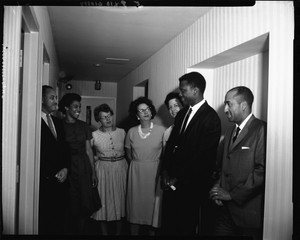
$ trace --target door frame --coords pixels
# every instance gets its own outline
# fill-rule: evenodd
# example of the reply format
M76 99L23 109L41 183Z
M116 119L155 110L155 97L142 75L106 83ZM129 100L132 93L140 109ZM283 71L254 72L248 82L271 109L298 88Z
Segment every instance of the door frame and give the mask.
M38 174L39 164L40 132L40 127L41 97L41 83L37 80L41 78L39 51L39 27L33 7L27 6L4 6L3 51L3 115L2 136L3 140L2 145L2 194L3 234L37 234L37 225L38 207L37 203L38 197ZM19 94L20 76L20 62L21 34L22 24L25 29L24 48L23 85L22 94ZM18 134L19 118L20 113L22 116L20 134ZM18 158L18 151L20 151L20 158Z

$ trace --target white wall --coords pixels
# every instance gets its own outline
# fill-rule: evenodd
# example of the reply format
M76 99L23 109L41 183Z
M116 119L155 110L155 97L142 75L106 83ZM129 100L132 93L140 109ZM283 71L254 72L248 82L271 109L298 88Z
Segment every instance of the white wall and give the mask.
M250 57L237 62L232 63L215 69L214 72L214 91L213 99L211 104L218 113L221 119L222 123L222 135L225 134L226 129L232 125L232 123L229 123L227 118L224 112L224 100L226 92L230 89L237 86L245 86L251 89L253 93L254 97L254 103L253 101L252 111L255 116L267 122L268 92L268 83L269 79L265 77L265 72L268 71L268 61L263 60L268 57L268 51Z
M264 231L264 239L277 240L292 239L292 220L293 216L292 197L292 183L293 109L293 58L294 10L292 2L282 1L271 2L263 1L257 1L254 7L217 7L213 9L183 32L118 83L118 89L123 89L117 93L119 122L127 118L127 111L124 106L129 106L131 99L126 96L132 96L133 86L149 78L149 98L153 100L155 107L160 108L167 93L177 88L179 77L187 72L188 68L218 54L264 34L269 33L269 45L267 97L262 108L268 111L265 115L257 114L267 118L268 125L267 150L266 189ZM244 70L251 66L260 66L261 58L259 55L244 61L249 61L241 74L239 62L236 67L228 66L236 70L232 72L227 68L217 70L218 77L215 81L223 80L230 75L232 82L225 86L223 90L237 84L246 84L255 89L258 101L263 98L262 85L253 85L251 76L256 79L260 78ZM215 84L215 98L214 106L222 104L225 92L220 92ZM160 124L163 120L158 116L155 120Z

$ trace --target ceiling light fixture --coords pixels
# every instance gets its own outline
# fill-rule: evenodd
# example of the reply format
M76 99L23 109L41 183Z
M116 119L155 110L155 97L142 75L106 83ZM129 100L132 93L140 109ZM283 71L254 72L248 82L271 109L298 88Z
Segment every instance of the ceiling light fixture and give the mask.
M112 64L123 65L129 62L129 59L119 58L106 58L104 62L102 63L105 64Z
M99 63L95 63L94 66L99 67L102 65Z
M129 61L129 59L119 58L106 58L106 60L117 61Z

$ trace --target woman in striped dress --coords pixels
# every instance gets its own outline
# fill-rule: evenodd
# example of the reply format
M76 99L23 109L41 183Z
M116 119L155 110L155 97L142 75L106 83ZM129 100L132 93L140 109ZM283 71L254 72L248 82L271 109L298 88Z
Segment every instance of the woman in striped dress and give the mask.
M125 217L125 206L126 184L127 171L128 165L126 160L124 157L124 142L126 133L125 133L124 129L116 128L113 123L113 110L106 104L102 104L94 109L94 116L96 121L100 123L100 128L92 133L93 138L92 141L92 145L95 151L95 169L98 180L98 189L102 204L102 208L93 214L92 218L100 222L101 231L103 235L108 235L108 224L112 222L116 223L116 230L114 231L117 235L121 235L122 225L122 218Z

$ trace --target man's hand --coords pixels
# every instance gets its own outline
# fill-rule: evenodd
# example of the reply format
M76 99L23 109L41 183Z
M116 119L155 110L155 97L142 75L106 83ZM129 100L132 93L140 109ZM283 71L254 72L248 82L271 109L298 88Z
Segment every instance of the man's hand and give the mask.
M168 187L172 189L172 190L176 190L175 185L177 181L177 179L176 178L172 178L168 180L170 181L167 182Z
M213 200L217 205L221 206L223 205L222 201L228 201L232 200L231 196L230 195L226 190L222 188L221 188L218 184L214 186L209 193L209 198Z
M170 178L168 174L166 174L168 173L164 171L162 174L161 179L160 186L161 184L161 189L163 190L167 190L171 189L171 186L174 186L177 181L177 179L175 178ZM174 188L173 190L175 190Z
M161 176L160 186L162 190L168 190L169 186L168 187L169 178L168 173L165 171L164 171Z
M63 182L67 179L67 175L68 171L67 168L64 168L58 172L55 176L57 179L57 181L62 183Z

